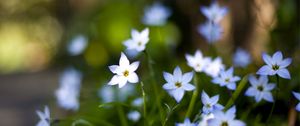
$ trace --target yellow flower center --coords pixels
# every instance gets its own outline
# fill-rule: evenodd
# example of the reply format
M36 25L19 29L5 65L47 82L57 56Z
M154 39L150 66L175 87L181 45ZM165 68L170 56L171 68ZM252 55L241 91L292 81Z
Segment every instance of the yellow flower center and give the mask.
M123 73L123 74L126 78L129 74L129 71L127 70L126 69Z
M226 78L225 81L226 82L228 83L230 80L229 78Z
M142 44L142 42L138 42L138 46L141 46Z
M176 82L175 85L178 89L179 88L183 85L179 82Z
M226 122L222 122L221 126L228 126L228 123Z
M278 70L279 68L280 67L276 64L274 65L272 65L272 69L274 70Z

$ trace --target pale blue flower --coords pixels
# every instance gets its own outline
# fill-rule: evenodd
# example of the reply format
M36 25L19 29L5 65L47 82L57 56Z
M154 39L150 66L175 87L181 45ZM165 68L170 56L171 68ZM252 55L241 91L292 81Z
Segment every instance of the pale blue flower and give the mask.
M300 93L296 92L292 92L296 99L300 101ZM300 103L298 103L296 107L296 110L300 112Z
M132 111L127 114L128 119L134 122L136 122L141 118L141 114L137 111Z
M71 110L75 111L78 110L79 106L79 101L78 101L80 93L80 90L82 78L82 74L78 71L72 68L67 68L63 73L60 79L60 87L55 91L55 95L57 99L58 103L59 106L67 110Z
M144 30L140 32L135 29L132 29L131 34L131 38L123 42L123 43L127 48L127 50L137 50L135 51L140 52L144 50L145 50L146 46L146 45L149 41L149 30L150 29L146 28Z
M115 74L112 78L108 83L108 85L117 85L118 83L119 88L120 88L124 87L127 83L128 82L133 83L137 83L139 80L138 76L135 71L136 71L139 65L139 61L134 62L130 64L129 60L128 59L124 53L122 51L121 56L119 61L119 65L113 65L109 66L110 71Z
M223 29L219 24L207 21L207 22L203 24L198 26L198 31L206 40L209 44L214 43L219 40L220 40L221 36L222 38Z
M180 102L184 95L185 91L191 91L195 89L195 86L191 84L190 83L193 77L193 72L189 72L184 74L183 75L181 70L178 66L174 69L173 74L173 75L169 73L165 72L163 74L164 78L167 82L167 83L163 85L163 88L169 92L171 96L173 96L177 102Z
M291 79L290 74L288 70L285 68L291 64L292 60L291 58L287 58L283 59L282 52L280 51L278 51L271 57L265 53L262 54L262 57L264 61L266 64L257 71L257 74L262 75L274 75L276 74L283 78L287 79Z
M229 89L231 90L235 90L236 88L236 82L240 80L240 77L236 76L233 75L234 68L233 67L229 68L226 72L225 70L221 70L221 71L218 77L215 77L212 81L213 83L218 84L222 87L225 86Z
M109 102L120 101L124 102L125 101L131 96L132 96L136 93L135 90L135 85L129 85L125 86L122 88L116 88L112 86L104 85L98 90L98 96L101 98L102 102L107 103Z
M48 106L45 106L44 112L42 112L38 110L36 112L40 119L40 121L38 122L36 126L50 126L50 112Z
M234 65L238 67L242 67L244 68L248 66L251 62L251 56L246 50L239 48L238 48L235 53L233 57L233 61Z
M88 42L87 44L87 40L86 37L82 35L79 35L75 37L67 47L67 49L70 55L75 56L80 54L84 51L87 46Z
M183 123L176 123L176 126L197 126L197 124L196 123L192 123L189 118L186 118Z
M187 54L185 56L189 66L193 68L196 72L200 72L204 71L204 70L207 66L210 63L211 59L207 57L203 57L202 52L199 50L197 50L194 55L194 56Z
M141 97L139 98L137 98L132 101L132 106L139 107L141 107L143 104L143 98Z
M246 97L247 96L255 97L255 101L258 102L259 102L263 99L269 102L273 102L274 101L273 98L271 91L275 88L275 84L271 83L268 83L268 77L266 76L260 76L258 80L254 75L250 76L249 77L249 81L251 85L251 87L249 87L245 93Z
M164 6L159 3L154 3L152 6L148 7L146 7L144 14L144 16L142 20L143 23L147 25L157 26L161 26L165 24L167 22L167 18L171 15L171 13L170 9Z
M227 13L228 11L229 10L225 7L220 7L217 2L213 2L209 7L201 7L200 10L203 14L208 20L213 22L216 23L220 22Z
M212 114L214 114L214 118L209 120L208 121L208 126L245 126L247 125L243 122L239 120L235 119L236 113L235 115L236 111L236 109L234 105L233 107L226 111L227 112L220 111L216 111Z
M208 126L208 120L210 120L214 118L214 115L211 113L207 114L201 114L201 119L199 123L198 122L198 126Z
M204 70L204 72L208 75L212 77L214 77L218 76L221 70L224 69L224 65L222 63L222 59L219 57L215 58L215 59L210 61L207 66Z
M204 91L203 91L201 96L201 100L203 104L203 106L202 110L204 114L208 114L213 112L214 111L219 111L223 109L224 107L222 105L218 104L219 96L220 95L216 95L210 98L206 92Z

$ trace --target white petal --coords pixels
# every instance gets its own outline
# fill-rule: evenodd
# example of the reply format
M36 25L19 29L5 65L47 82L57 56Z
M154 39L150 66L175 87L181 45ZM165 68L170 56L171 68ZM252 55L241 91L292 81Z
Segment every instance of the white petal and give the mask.
M46 117L46 118L50 118L50 111L48 106L45 106L44 113Z
M110 71L114 73L118 73L119 72L118 69L119 66L117 65L112 65L110 66L109 67Z
M273 102L274 101L273 98L272 94L269 92L265 92L263 95L263 97L266 101Z
M141 36L144 38L148 38L149 34L149 28L145 28L141 33Z
M132 29L131 32L132 39L136 40L137 39L140 37L140 34L136 29Z
M245 93L246 96L255 96L257 94L257 90L255 88L251 87L249 87Z
M119 83L118 87L121 88L125 86L127 82L127 78L120 76L119 79Z
M279 69L277 73L280 77L287 79L290 79L291 78L288 70L286 69Z
M119 83L120 81L120 76L118 75L114 75L110 81L109 80L108 85L115 85Z
M178 66L174 69L173 73L174 77L174 79L181 80L182 76L182 74L181 70L179 66Z
M136 71L139 66L140 62L138 61L131 63L129 67L129 71L132 72Z
M125 54L122 52L121 55L119 62L120 67L125 67L129 66L129 61Z
M168 82L171 83L175 83L173 78L172 74L165 72L163 72L164 79Z
M182 87L184 90L191 91L195 89L195 86L191 84L183 84Z
M123 44L128 48L126 49L131 49L135 48L134 40L133 42L132 39L129 39L123 42Z
M213 105L217 103L219 99L219 95L215 95L217 96L213 96L210 100L211 104Z
M230 83L226 85L227 88L231 90L235 90L236 88L236 84L234 83Z
M248 79L251 85L254 86L258 84L258 81L254 75L250 75Z
M171 83L167 83L163 85L163 88L166 90L172 90L178 88L174 85L176 84Z
M128 81L131 83L137 83L139 80L138 75L134 72L132 73L130 73L128 77Z
M173 93L174 96L173 96L178 103L180 102L184 95L184 90L180 89L175 89L175 91Z
M234 68L232 67L230 67L226 72L227 76L229 76L233 75Z
M257 83L262 84L267 84L268 82L268 77L264 75L260 76L258 81L260 81Z
M276 85L274 84L268 84L263 88L267 91L270 91L274 89Z
M42 111L37 110L36 112L39 117L41 120L45 119L45 117L44 113L40 112Z
M187 72L189 73L185 73L182 78L182 83L188 83L192 80L193 76L193 72Z

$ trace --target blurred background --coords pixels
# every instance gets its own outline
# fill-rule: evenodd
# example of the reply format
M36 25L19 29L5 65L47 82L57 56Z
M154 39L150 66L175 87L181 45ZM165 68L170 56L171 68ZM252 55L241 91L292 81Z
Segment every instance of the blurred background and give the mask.
M285 57L293 57L293 64L289 67L293 80L283 81L286 91L295 90L299 91L300 87L300 4L298 0L218 0L219 5L228 7L229 12L220 23L224 29L222 39L213 45L216 53L211 53L211 45L206 42L205 38L197 32L197 26L205 22L206 18L200 13L200 6L209 6L212 1L207 0L77 0L0 0L0 7L0 126L31 126L36 124L39 119L35 112L38 109L42 110L45 105L50 105L51 116L59 119L68 117L83 118L100 125L104 123L98 120L105 114L96 109L102 100L98 96L98 90L109 81L112 75L107 66L117 63L121 52L125 49L122 42L130 37L132 27L140 30L149 27L150 31L150 41L147 46L148 50L157 66L156 70L162 85L164 83L161 76L162 71L170 71L177 65L185 66L184 70L189 70L183 55L187 53L194 53L195 49L200 49L208 56L221 56L225 64L229 67L232 63L231 56L239 47L249 51L253 60L249 67L237 69L241 74L254 73L263 63L261 59L261 52L267 52L271 54L278 50L282 51ZM55 98L55 91L59 86L59 80L63 71L70 67L80 70L83 76L80 94L80 108L78 112L66 111L58 107ZM146 26L142 22L145 8L156 2L159 2L171 10L171 14L164 26ZM282 93L279 98L281 103L275 111L281 121L287 123L291 116L295 117L295 112L290 112L290 103L296 104L290 93ZM77 53L76 48L72 53L70 44L75 41L85 41L83 52ZM146 73L142 65L140 73ZM111 120L112 116L107 115L107 120ZM266 109L262 105L260 109Z

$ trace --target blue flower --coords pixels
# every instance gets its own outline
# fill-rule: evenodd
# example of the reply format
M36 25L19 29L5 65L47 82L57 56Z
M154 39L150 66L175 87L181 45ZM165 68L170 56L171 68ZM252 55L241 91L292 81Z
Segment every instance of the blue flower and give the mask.
M197 50L194 55L194 56L187 54L185 56L189 66L193 68L196 72L200 72L204 71L204 70L207 66L211 60L211 59L207 57L203 57L202 52L199 50Z
M250 96L255 97L255 101L258 102L259 102L263 99L264 99L269 102L273 102L274 101L273 98L271 91L275 88L275 84L269 83L268 84L268 80L267 76L260 76L258 80L254 75L250 76L249 77L249 81L251 85L251 87L249 87L245 93L246 96Z
M177 102L180 102L184 95L185 91L191 91L195 89L195 85L194 87L190 82L192 80L193 76L193 72L189 72L184 74L183 75L181 70L178 66L174 69L173 74L173 75L169 73L165 72L163 74L164 78L167 82L167 83L163 85L163 88L168 91L170 95L174 97Z
M197 126L197 124L196 123L192 123L189 118L186 118L183 123L177 123L176 126Z
M257 73L257 74L262 75L274 75L276 74L283 78L288 79L290 79L290 74L286 67L290 65L292 61L292 59L290 58L283 59L283 57L281 51L278 51L271 57L263 52L262 57L264 61L267 65L265 65L258 70Z
M44 112L42 112L38 110L36 112L40 119L40 121L38 122L36 126L50 126L50 112L48 106L45 106Z
M240 79L241 78L237 76L233 76L233 72L234 70L232 66L231 68L229 68L226 72L225 70L221 70L221 71L218 77L215 77L212 81L213 83L218 84L222 87L225 86L229 89L231 90L235 90L236 88L236 81L239 81Z
M167 19L171 14L171 13L170 9L164 6L159 3L156 3L151 6L146 8L145 11L144 16L142 20L144 24L155 26L161 26L165 24L167 20Z
M220 111L216 111L213 113L214 117L213 119L208 120L208 126L245 126L247 125L243 122L239 120L235 119L235 117L236 109L234 105L233 107L226 111L227 112Z
M201 100L203 104L203 106L202 110L204 114L208 114L213 112L214 111L219 111L223 109L224 107L221 105L217 103L219 99L219 95L216 95L210 98L206 92L204 91L203 91L201 96Z
M198 32L206 39L209 44L210 42L210 44L215 42L219 40L220 39L222 35L223 29L219 24L211 22L209 22L209 21L199 26L198 27Z
M67 49L69 53L71 56L75 56L80 54L84 51L88 44L87 42L87 38L86 37L82 35L79 35L75 37L68 46Z
M208 64L207 66L204 70L204 72L208 75L212 77L214 77L218 76L221 70L224 69L224 65L222 63L222 59L219 57L215 58L214 60L210 60L207 64Z
M134 122L136 122L141 118L141 114L137 111L132 111L127 114L128 119Z
M233 57L233 61L234 65L238 67L242 67L244 68L248 66L250 64L251 60L251 56L246 50L239 48L238 48Z
M294 96L295 96L297 100L300 100L300 93L294 92L292 92ZM298 103L296 107L296 110L300 112L300 103Z
M216 23L220 22L227 13L228 11L229 10L225 7L220 7L217 2L213 2L209 7L201 7L200 10L208 20L213 22Z

